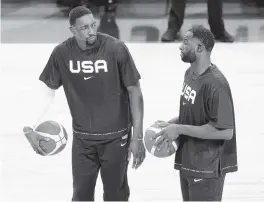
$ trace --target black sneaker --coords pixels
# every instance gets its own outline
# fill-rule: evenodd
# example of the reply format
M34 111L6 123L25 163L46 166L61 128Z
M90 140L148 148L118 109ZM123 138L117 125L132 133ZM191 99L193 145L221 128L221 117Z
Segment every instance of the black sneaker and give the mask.
M228 43L233 43L235 40L235 38L227 32L225 31L223 34L219 35L214 35L216 41Z
M164 42L174 42L176 40L181 40L181 38L179 32L176 30L168 29L162 36L161 41Z

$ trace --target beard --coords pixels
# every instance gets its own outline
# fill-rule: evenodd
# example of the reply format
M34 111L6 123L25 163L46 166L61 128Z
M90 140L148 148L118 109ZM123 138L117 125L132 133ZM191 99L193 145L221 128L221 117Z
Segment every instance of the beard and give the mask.
M96 41L96 35L93 35L86 38L86 44L89 45L93 45Z
M188 63L194 63L196 60L196 55L194 53L190 52L186 53L181 53L181 58L183 62Z

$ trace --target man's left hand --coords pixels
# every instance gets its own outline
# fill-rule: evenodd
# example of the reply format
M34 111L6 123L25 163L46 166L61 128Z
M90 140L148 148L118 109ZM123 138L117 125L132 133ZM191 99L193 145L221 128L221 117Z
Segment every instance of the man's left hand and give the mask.
M170 124L159 133L158 133L154 136L153 136L152 140L156 142L155 143L154 145L158 148L162 148L167 144L165 143L171 142L177 139L179 136L180 135L178 129L179 125L177 124Z
M145 147L142 139L134 138L134 136L131 140L129 148L129 160L132 152L133 156L133 161L132 168L137 169L143 162L145 158Z

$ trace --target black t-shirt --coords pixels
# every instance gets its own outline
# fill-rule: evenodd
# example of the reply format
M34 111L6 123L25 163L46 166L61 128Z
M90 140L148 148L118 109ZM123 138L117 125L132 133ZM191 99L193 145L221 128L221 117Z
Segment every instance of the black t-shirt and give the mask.
M57 89L61 86L63 86L73 120L73 130L77 132L85 134L90 133L94 135L104 135L114 133L128 128L131 124L131 116L128 93L126 87L135 85L141 77L136 68L128 49L124 43L106 34L98 33L98 39L92 49L83 51L79 48L76 41L73 37L68 39L54 48L46 66L41 74L39 79L52 89Z
M227 129L234 129L233 139L229 140L208 140L182 135L179 140L180 144L175 159L175 169L181 169L187 175L198 177L216 177L223 173L237 171L236 133L233 101L231 91L227 80L225 77L215 65L211 65L202 75L195 77L190 67L186 72L180 100L179 124L199 126L206 124L208 124L220 130Z

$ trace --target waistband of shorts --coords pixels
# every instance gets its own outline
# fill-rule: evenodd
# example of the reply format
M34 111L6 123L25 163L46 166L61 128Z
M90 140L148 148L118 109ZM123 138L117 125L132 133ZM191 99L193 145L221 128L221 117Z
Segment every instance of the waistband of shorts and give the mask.
M181 164L179 163L175 163L174 165L174 169L179 170L186 175L198 177L196 178L215 178L220 176L220 175L232 172L236 172L238 170L238 166L237 165L229 166L225 167L220 170L218 170L220 169L207 171L203 170L196 170L185 167Z
M215 178L219 176L219 174L218 170L196 170L185 167L181 164L179 164L175 163L174 165L174 169L179 170L181 172L186 176L192 176L198 178Z
M93 133L81 131L79 131L75 129L73 129L73 134L75 135L79 135L77 136L82 137L86 138L84 137L91 139L103 139L108 138L119 137L129 133L131 130L131 124L129 124L128 127L115 131L111 132L101 133Z

